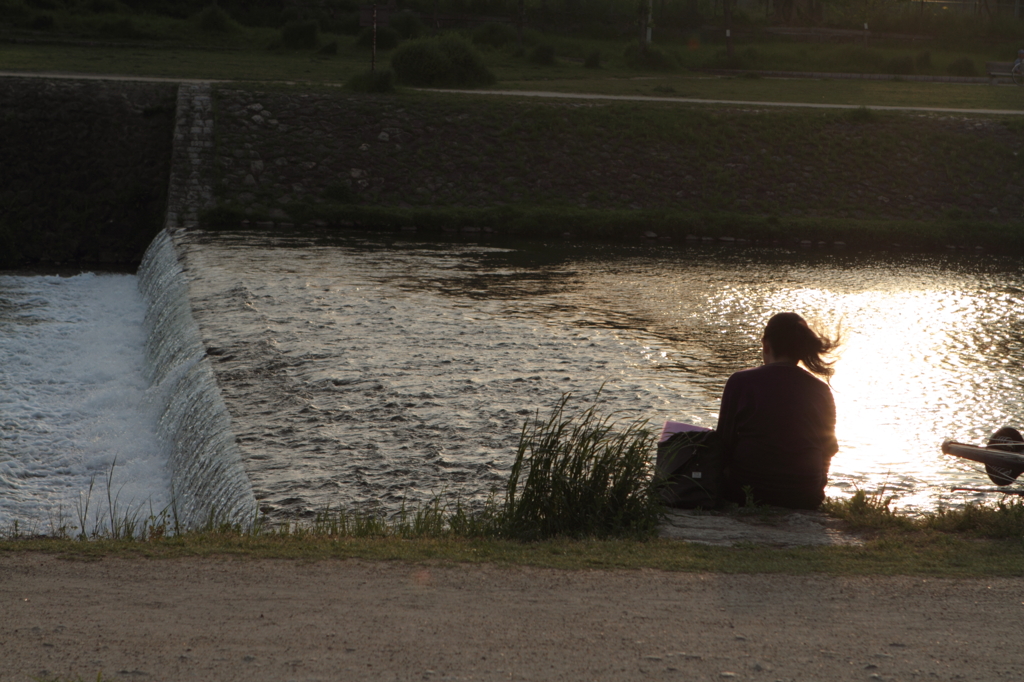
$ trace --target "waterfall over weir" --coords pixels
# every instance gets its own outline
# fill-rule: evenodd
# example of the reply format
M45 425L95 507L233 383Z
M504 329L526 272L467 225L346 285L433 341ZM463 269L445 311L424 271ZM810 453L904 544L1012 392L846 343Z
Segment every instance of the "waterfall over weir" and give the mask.
M146 352L148 377L152 385L164 387L165 408L158 424L159 435L169 444L169 461L177 518L186 527L195 527L213 518L219 521L244 522L255 518L257 507L251 484L244 470L231 428L230 419L204 348L188 297L189 288L171 235L166 229L154 239L147 250L138 272L140 289L148 303Z

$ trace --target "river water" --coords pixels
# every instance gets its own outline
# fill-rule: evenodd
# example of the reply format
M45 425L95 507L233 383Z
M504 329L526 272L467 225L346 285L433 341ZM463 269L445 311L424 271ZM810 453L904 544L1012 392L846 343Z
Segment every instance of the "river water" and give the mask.
M857 254L838 252L653 244L636 246L415 240L397 235L190 232L175 237L199 334L230 413L239 456L260 508L278 518L307 516L327 506L397 510L445 493L480 502L505 481L523 423L571 392L570 410L582 410L595 401L624 420L647 419L655 429L667 418L715 426L720 393L730 373L759 363L759 332L772 313L792 309L842 332L845 342L832 384L837 404L840 451L833 461L828 494L886 490L907 510L931 509L984 496L949 492L950 486L990 486L977 466L939 453L943 438L980 443L1000 424L1024 424L1024 269L1018 261L987 255ZM171 436L166 423L189 363L159 386L148 386L146 305L136 277L124 274L33 277L0 275L0 528L52 532L55 521L74 525L84 500L91 500L89 528L103 526L107 494L144 515L166 509L171 497L171 442L185 433L209 442L189 420ZM188 476L205 476L198 460Z
M948 491L952 485L990 485L974 465L941 455L938 445L946 438L979 443L999 425L1024 423L1024 273L1019 262L992 256L877 254L675 245L580 245L568 243L428 242L389 236L194 232L179 239L197 320L214 365L260 506L277 515L303 515L325 506L380 505L390 510L445 492L479 500L506 478L523 421L570 392L578 410L599 397L603 409L658 425L667 418L714 426L721 389L731 372L759 364L759 337L765 321L777 311L795 310L831 329L841 328L846 343L832 383L837 405L840 451L833 461L829 495L885 489L906 509L924 509L973 498Z

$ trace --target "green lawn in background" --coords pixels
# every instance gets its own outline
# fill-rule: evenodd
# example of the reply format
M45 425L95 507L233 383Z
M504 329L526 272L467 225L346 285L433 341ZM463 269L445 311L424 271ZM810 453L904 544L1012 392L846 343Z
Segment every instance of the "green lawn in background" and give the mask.
M539 80L501 80L497 87L509 90L541 90L570 93L579 92L626 96L672 97L740 101L768 101L865 106L871 105L979 109L1024 110L1024 89L1015 86L962 84L934 82L840 80L757 78L687 74L655 75L582 80L572 79L567 75L561 79Z
M555 66L541 67L513 55L511 50L480 50L498 79L495 89L546 91L614 95L830 104L941 107L1024 111L1024 89L1010 84L991 85L931 82L793 78L756 78L712 75L681 69L670 72L639 72L621 65L621 43L609 43L607 65L599 69L585 69L580 60L563 58ZM253 35L256 47L220 49L159 44L109 45L0 43L0 70L11 71L225 80L305 82L337 85L369 67L370 52L356 48L352 36L321 35L321 44L338 41L338 54L327 56L316 52L265 48L261 45L272 43L273 34L263 31ZM388 68L391 53L382 51L377 54L378 68Z

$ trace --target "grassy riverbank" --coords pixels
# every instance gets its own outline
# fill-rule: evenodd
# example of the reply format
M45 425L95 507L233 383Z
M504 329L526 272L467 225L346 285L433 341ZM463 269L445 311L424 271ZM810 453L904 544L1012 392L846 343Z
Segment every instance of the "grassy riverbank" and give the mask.
M457 507L432 506L387 520L369 516L327 512L313 521L244 527L210 524L207 528L170 536L159 524L134 538L110 532L79 539L64 533L48 537L7 534L0 538L0 554L41 552L84 561L112 557L158 560L201 557L316 561L346 559L436 564L486 564L542 567L568 570L607 569L699 572L858 575L922 575L948 577L1024 576L1024 502L1018 498L911 516L894 509L886 496L859 493L846 500L828 499L823 506L824 512L842 523L837 529L860 543L837 546L776 547L756 544L720 547L662 539L629 537L556 537L528 542L489 535L494 525ZM783 510L764 507L730 512L768 526L777 523Z
M649 569L696 572L818 574L843 575L921 575L955 577L1024 576L1024 544L1020 537L1012 539L981 538L971 534L917 529L880 532L859 547L806 547L782 549L764 546L718 547L664 540L578 540L560 539L530 542L474 538L443 537L431 538L318 536L298 533L258 535L214 531L146 541L27 539L0 541L0 553L40 552L87 560L109 557L132 557L140 559L165 559L190 557L267 558L312 561L355 558L378 561L399 561L415 563L523 565L571 570L594 569Z
M841 241L856 247L987 248L1018 253L1024 246L1021 229L1024 169L1024 121L1008 118L852 110L834 111L693 105L658 102L583 102L409 92L383 96L364 96L303 87L253 87L218 89L217 149L219 209L207 215L207 227L236 228L242 220L429 231L458 230L550 237L635 239L649 232L661 237L747 240L777 243ZM254 122L250 114L258 108L274 116Z
M213 513L206 527L182 532L171 509L143 518L143 511L113 507L107 524L97 511L92 533L83 531L90 516L88 495L73 518L54 518L47 529L0 528L0 553L45 552L72 558L133 557L150 559L215 556L241 558L318 560L355 558L384 561L517 565L567 569L647 569L741 573L920 575L971 577L1024 575L1024 501L1017 499L909 516L892 508L892 497L859 492L847 499L827 499L821 510L839 522L844 544L780 548L758 543L723 548L657 538L657 524L664 511L649 462L654 436L643 421L624 424L591 408L575 415L565 413L566 396L547 417L525 424L510 477L500 498L475 510L441 496L429 504L385 518L374 513L325 510L311 520L271 521L262 517L247 525L219 523ZM756 528L786 525L786 510L767 507L738 508L729 505L724 513L743 519L757 538Z

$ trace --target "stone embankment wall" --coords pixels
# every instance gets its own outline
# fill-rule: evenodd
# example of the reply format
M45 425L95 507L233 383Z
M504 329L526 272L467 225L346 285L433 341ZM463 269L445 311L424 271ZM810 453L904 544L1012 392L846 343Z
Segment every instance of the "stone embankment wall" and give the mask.
M0 267L66 263L132 264L139 261L146 246L163 224L171 156L171 139L177 88L175 84L0 77Z
M784 220L921 221L968 221L998 223L1022 220L1024 140L1015 121L949 115L704 107L648 103L583 103L458 96L365 97L343 92L254 91L225 88L215 90L218 202L256 220L303 223L324 212L322 205L350 203L371 206L413 208L532 206L777 217Z

